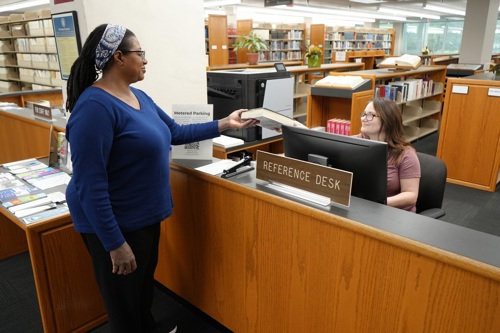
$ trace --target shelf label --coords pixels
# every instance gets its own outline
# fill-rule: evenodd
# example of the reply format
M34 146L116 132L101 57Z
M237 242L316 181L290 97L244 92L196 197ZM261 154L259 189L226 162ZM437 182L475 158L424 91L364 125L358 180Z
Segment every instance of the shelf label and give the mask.
M489 88L488 91L488 96L491 96L500 97L500 89L498 88Z
M217 45L212 45L212 49L215 50L217 49Z
M452 89L452 93L459 94L468 94L468 86L460 85L453 85Z
M227 45L222 45L222 49L225 50L227 49Z

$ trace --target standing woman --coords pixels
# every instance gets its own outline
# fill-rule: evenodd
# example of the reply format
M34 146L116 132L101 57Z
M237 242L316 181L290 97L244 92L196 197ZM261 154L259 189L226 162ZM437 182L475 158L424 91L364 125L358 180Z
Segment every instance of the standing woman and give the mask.
M157 264L160 223L172 214L172 199L170 185L169 150L170 146L208 139L219 136L221 131L231 128L243 128L255 125L253 120L243 121L239 118L242 110L235 111L226 118L216 121L181 126L171 118L144 92L129 85L144 79L147 61L138 39L131 31L119 25L103 24L92 31L85 42L80 55L72 66L67 86L67 110L71 112L66 129L66 138L70 142L73 171L73 175L66 192L67 201L76 231L80 233L91 256L95 274L106 307L111 332L157 332L151 310L154 291L154 272ZM176 332L175 327L166 332Z
M374 98L369 102L361 116L361 134L357 136L362 138L385 142L388 144L387 197L387 205L407 210L412 212L416 212L416 203L418 195L420 176L420 164L415 150L410 143L405 140L404 135L401 112L396 102L386 98Z

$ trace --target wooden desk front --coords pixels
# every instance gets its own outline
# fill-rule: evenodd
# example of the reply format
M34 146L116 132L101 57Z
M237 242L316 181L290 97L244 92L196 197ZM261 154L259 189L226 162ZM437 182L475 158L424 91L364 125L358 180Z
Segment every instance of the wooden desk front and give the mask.
M267 193L248 172L230 181L173 164L171 177L175 203L174 214L162 226L159 265L156 274L157 280L235 332L368 332L500 332L500 238L355 198L350 210L315 208ZM461 252L477 256L490 265L464 256ZM419 240L442 244L443 249L423 243ZM363 219L372 224L359 223Z
M87 332L91 329L103 323L107 320L103 302L94 277L90 257L79 234L75 232L69 213L64 215L33 224L27 225L0 206L0 260L22 252L29 251L34 277L44 332L48 333ZM0 172L6 172L5 168L0 168Z

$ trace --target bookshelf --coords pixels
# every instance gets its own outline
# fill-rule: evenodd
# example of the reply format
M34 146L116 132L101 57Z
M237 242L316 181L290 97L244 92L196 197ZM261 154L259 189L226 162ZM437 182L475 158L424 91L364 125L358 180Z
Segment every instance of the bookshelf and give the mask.
M228 40L227 44L228 48L228 64L236 64L237 62L237 53L233 50L234 48L233 46L236 41L237 37L237 28L231 25L229 25L227 30L228 32L228 37L227 35Z
M206 42L206 46L208 54L210 66L217 65L221 65L228 64L229 59L228 42L228 32L227 17L224 15L209 15L207 23L205 30Z
M305 24L278 24L276 28L270 30L269 35L270 35L269 42L269 51L264 53L262 61L270 61L279 62L286 61L303 60L303 52L305 45Z
M500 133L500 112L500 100L497 93L500 89L500 81L495 80L493 73L489 72L466 78L448 78L445 101L443 111L443 119L440 131L438 147L436 156L443 160L448 167L447 182L491 192L497 191L500 178L500 147L499 143Z
M375 62L375 58L383 58L384 56L394 54L395 29L389 29L365 28L344 27L340 26L330 27L323 24L312 24L310 27L310 43L318 46L323 49L322 63L331 63L339 61L348 61L355 62L356 58L365 63L365 68L369 69L374 68ZM343 55L341 60L336 59L337 52L346 52L345 57Z
M237 34L247 34L252 30L259 30L261 35L266 36L269 44L269 49L265 51L260 52L259 62L274 62L297 61L303 61L303 51L305 46L306 34L305 23L295 24L281 24L259 23L255 23L251 20L238 20L237 25ZM245 51L238 51L238 63L247 63Z
M16 91L52 89L61 86L61 81L57 56L57 52L51 18L50 10L43 10L36 12L27 12L23 14L12 14L8 16L0 16L0 93Z
M308 99L307 114L307 127L326 126L327 119L337 118L351 121L351 134L359 134L361 126L359 115L364 109L366 105L374 95L376 86L387 85L392 82L426 78L435 84L433 92L409 99L405 99L398 93L396 102L400 105L406 139L410 141L414 141L438 130L440 121L443 102L443 94L446 75L446 66L422 66L415 70L399 71L388 69L365 70L338 74L333 72L329 75L358 75L372 81L372 88L368 91L353 93L352 98L309 95Z

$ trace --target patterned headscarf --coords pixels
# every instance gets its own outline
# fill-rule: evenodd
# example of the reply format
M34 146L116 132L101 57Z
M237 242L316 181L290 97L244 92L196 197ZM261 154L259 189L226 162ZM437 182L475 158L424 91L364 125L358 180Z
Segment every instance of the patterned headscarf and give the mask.
M111 24L108 24L100 40L96 49L96 54L95 63L98 70L102 70L105 66L105 65L113 55L122 41L124 37L126 30L123 26Z

